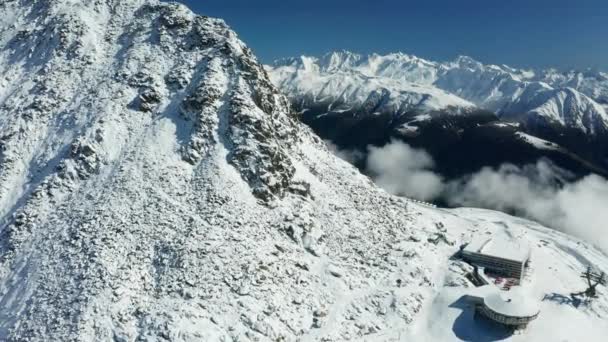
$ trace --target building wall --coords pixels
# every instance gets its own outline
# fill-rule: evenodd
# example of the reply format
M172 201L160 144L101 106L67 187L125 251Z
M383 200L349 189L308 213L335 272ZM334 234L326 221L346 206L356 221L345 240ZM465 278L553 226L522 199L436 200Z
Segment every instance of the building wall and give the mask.
M520 329L525 328L528 324L530 322L537 318L537 315L530 317L511 317L502 315L495 312L491 310L482 304L480 305L476 305L476 312L491 320L501 324L513 327Z
M493 272L507 276L517 278L521 280L524 273L525 265L525 261L521 262L501 258L478 253L464 252L463 250L462 256L465 260L480 267L483 267Z

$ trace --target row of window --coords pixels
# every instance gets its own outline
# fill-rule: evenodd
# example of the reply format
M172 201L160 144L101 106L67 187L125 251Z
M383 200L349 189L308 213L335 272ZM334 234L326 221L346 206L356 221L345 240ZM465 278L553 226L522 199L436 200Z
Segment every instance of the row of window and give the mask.
M524 267L524 264L512 261L507 261L503 259L499 259L482 255L476 255L468 254L462 256L466 259L469 259L469 261L481 267L485 267L494 271L503 273L520 278Z

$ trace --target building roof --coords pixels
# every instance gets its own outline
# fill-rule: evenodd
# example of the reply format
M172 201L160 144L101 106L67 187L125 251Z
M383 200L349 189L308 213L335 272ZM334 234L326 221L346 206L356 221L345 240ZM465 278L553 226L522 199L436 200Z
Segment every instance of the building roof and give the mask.
M512 239L507 236L495 235L490 236L485 235L474 237L472 241L464 248L463 252L468 253L476 253L515 261L523 263L529 259L530 253L530 247L529 245L518 240L517 241Z
M505 316L512 317L532 317L537 315L540 311L539 304L537 300L528 296L526 296L521 292L515 289L508 292L498 291L484 297L484 305L495 313Z

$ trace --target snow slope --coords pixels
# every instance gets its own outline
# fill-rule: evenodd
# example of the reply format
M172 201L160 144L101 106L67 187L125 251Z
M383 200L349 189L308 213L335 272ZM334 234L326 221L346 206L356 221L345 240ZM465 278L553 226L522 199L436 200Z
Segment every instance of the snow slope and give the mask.
M327 54L319 58L311 57L290 58L276 61L273 65L267 67L274 82L296 102L327 102L347 105L352 107L361 106L375 93L381 93L388 99L378 109L398 114L411 110L425 111L450 107L478 107L496 112L503 117L533 123L540 121L580 129L590 134L607 131L608 125L608 115L605 108L598 103L606 103L608 88L607 76L599 72L594 74L545 72L513 69L507 66L485 65L468 57L462 56L451 62L439 63L400 53L364 56L345 51L340 51Z
M431 333L451 342L449 321L426 332L429 311L451 313L451 308L436 305L439 293L451 294L443 285L448 277L463 277L448 270L449 260L462 240L496 213L450 212L429 208L386 194L350 165L333 156L311 131L296 121L286 98L280 95L255 57L222 20L196 16L184 6L148 0L16 0L0 2L0 273L0 341L202 341L389 340L410 334L436 340ZM567 264L553 275L567 280L554 291L575 287L573 278L590 262L608 270L608 258L593 247L566 236L537 227L553 246L552 262ZM554 307L562 319L572 318L593 326L598 337L608 331L596 322L608 314L605 297L589 306L574 310L564 304ZM524 226L518 219L497 216L508 225ZM577 332L568 330L562 337L574 341ZM538 320L539 329L554 316ZM539 278L553 272L544 268ZM532 243L541 235L529 234Z

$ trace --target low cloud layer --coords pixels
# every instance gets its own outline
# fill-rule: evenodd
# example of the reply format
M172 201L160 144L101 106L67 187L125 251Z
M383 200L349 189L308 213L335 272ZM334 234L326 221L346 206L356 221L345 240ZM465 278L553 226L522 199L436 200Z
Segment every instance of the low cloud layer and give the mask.
M497 168L484 168L478 172L458 180L446 182L433 171L434 162L431 156L423 150L415 149L400 141L393 141L383 147L369 147L367 162L368 172L379 186L394 194L427 201L442 199L452 206L480 207L514 213L536 220L548 226L581 237L608 252L608 233L606 226L608 219L608 181L598 175L591 175L573 183L564 182L565 173L546 160L520 168L509 163Z
M548 163L541 161L535 165L524 168L518 168L512 165L504 165L497 169L485 168L479 172L465 179L447 184L443 196L451 206L460 206L481 207L516 213L536 220L548 226L582 238L593 243L608 252L608 232L605 227L608 220L608 212L605 208L608 204L608 181L596 175L591 175L573 183L567 183L562 186L557 186L551 181L551 177L560 178Z
M404 143L397 141L393 141L384 147L376 147L370 146L367 161L367 165L368 171L372 176L377 184L389 192L401 196L406 196L428 201L433 199L440 195L443 187L443 180L431 170L434 166L434 162L431 156L423 150L414 149Z
M364 153L360 151L356 150L341 149L330 141L328 140L324 140L325 144L332 153L338 157L352 164L355 164L365 159L366 157Z

